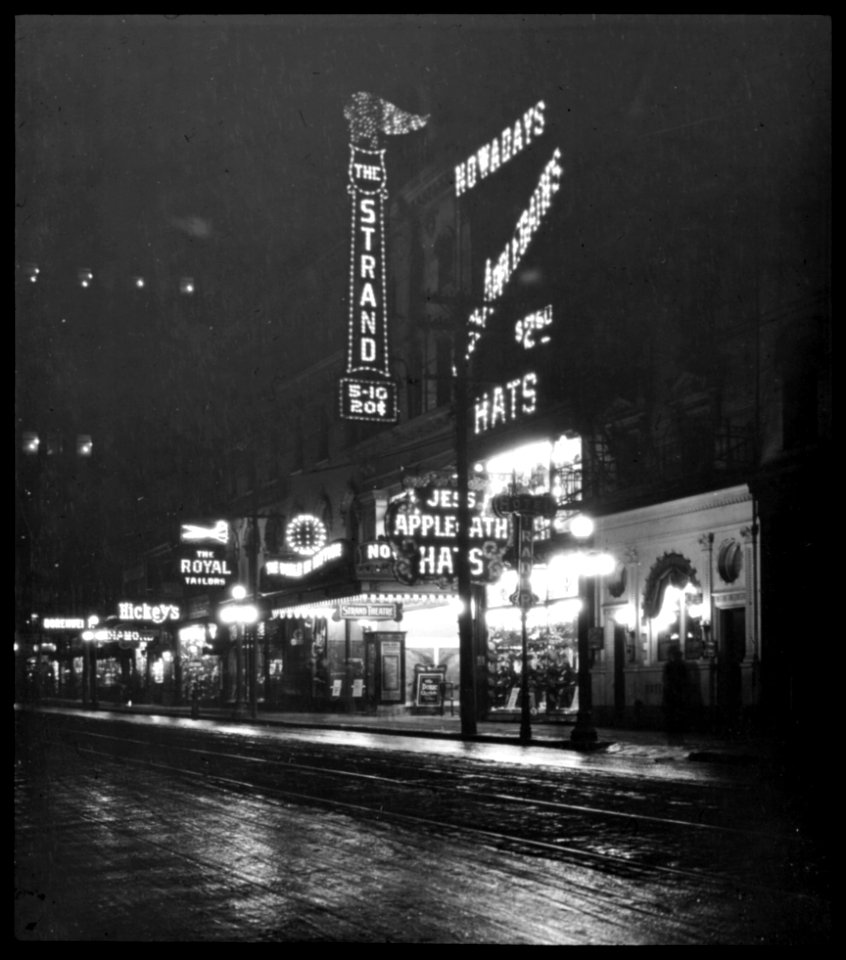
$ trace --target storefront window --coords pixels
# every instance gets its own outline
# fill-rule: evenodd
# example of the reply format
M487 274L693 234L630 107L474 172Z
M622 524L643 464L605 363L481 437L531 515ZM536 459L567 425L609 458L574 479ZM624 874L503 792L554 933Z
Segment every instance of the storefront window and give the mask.
M527 633L528 663L528 683L532 707L540 713L565 713L575 709L575 698L577 678L577 642L575 621L570 621L542 629L535 628ZM491 630L488 641L488 684L491 711L519 710L522 667L522 631Z

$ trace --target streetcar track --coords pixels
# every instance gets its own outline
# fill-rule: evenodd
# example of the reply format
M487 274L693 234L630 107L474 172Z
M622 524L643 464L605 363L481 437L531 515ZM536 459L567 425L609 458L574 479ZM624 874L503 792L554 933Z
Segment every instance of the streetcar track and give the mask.
M472 792L473 800L503 802L528 808L540 808L567 813L579 813L595 817L614 818L688 829L695 829L781 842L802 843L802 837L791 834L775 834L771 832L675 818L654 816L638 813L535 798L527 798L500 792ZM242 753L214 752L204 749L177 744L175 749L202 757L266 765L279 765L282 770L304 772L327 778L350 779L386 784L399 789L418 789L423 786L427 791L445 796L452 794L467 795L473 788L460 786L433 785L425 780L402 780L381 775L281 761L274 758L254 756ZM86 736L117 743L149 747L149 742L99 733L85 732ZM173 750L174 744L168 744Z
M613 875L619 877L624 874L630 878L651 879L657 874L699 885L723 889L727 883L747 889L766 892L784 892L783 888L756 882L743 878L657 864L645 864L636 860L611 854L584 850L578 848L455 823L447 823L416 815L385 809L382 805L375 807L287 789L271 784L258 784L228 776L180 767L144 758L116 757L112 754L85 747L82 752L114 762L123 762L198 779L235 790L239 793L258 790L264 795L271 794L270 799L281 797L295 803L314 804L333 810L363 815L378 822L388 821L406 826L421 826L460 838L473 837L487 841L499 849L506 848L525 853L529 850L577 865L588 864L606 873L610 864L617 868ZM255 759L265 763L274 762L265 759L215 753L210 756L247 761ZM791 892L796 896L806 896L800 892ZM192 748L181 748L205 754ZM667 821L674 826L677 821ZM405 786L400 780L397 785ZM387 778L377 778L390 782Z
M471 843L469 838L486 840L496 849L510 849L522 855L532 856L525 847L532 847L545 854L554 853L554 860L581 867L592 867L599 869L613 859L628 869L628 878L654 879L655 871L701 885L703 881L719 890L725 887L725 881L710 875L670 868L646 866L623 858L614 858L513 836L429 819L285 790L271 786L261 788L262 799L268 802L303 801L325 807L333 812L365 814L369 821L386 826L390 824L434 828L438 837L451 837L465 843ZM242 794L245 790L254 794L256 785L247 781L190 770L144 759L118 758L93 750L87 753L114 762L124 762L193 778ZM586 899L581 912L589 912L586 905L600 897L620 908L620 902L614 895L598 892L594 885L570 877L567 890L579 889ZM651 918L661 914L651 907L628 902L623 906L628 912ZM80 814L88 823L113 829L115 821L92 815ZM173 847L151 840L148 836L133 836L134 840L174 854ZM259 881L254 881L242 873L238 876L254 885L278 894L277 890ZM179 853L186 858L201 865L209 865L204 859ZM598 908L593 915L607 922L608 916ZM614 873L615 880L624 880L622 873ZM119 829L128 834L129 830L119 825ZM644 895L643 903L653 903Z

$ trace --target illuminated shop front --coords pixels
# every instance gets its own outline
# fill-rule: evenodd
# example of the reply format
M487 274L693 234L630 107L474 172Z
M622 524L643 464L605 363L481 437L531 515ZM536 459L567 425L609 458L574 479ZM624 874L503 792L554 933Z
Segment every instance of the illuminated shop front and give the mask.
M676 648L687 669L690 721L697 726L733 730L754 718L760 694L760 664L763 654L760 631L758 530L754 518L754 500L746 486L742 485L603 517L597 519L597 536L619 561L614 571L603 579L601 594L601 646L594 672L594 708L603 721L662 723L663 667Z
M221 632L216 623L205 620L187 623L179 627L177 632L179 655L179 680L180 686L179 699L186 704L196 697L199 703L215 704L221 701L223 686L223 661L220 644ZM164 681L164 661L162 661L161 678L160 683Z
M526 646L530 709L533 714L563 718L574 717L578 711L579 615L589 601L581 594L585 577L594 577L611 568L612 558L592 548L579 526L587 520L577 510L581 489L581 438L569 434L515 446L476 463L476 474L484 477L489 498L509 494L549 497L555 506L553 516L528 519L531 529L528 582L531 597L525 612ZM519 565L513 547L505 557L509 561L501 579L486 588L486 633L487 705L491 717L517 715L521 709L523 658L523 612L519 604ZM591 632L591 664L596 654L597 635Z
M421 672L439 669L443 682L458 685L457 595L451 589L413 589L394 582L348 580L331 592L343 592L348 594L331 600L319 591L310 591L314 599L303 603L304 595L295 598L277 597L263 626L268 656L263 662L261 686L268 705L291 709L308 709L344 712L390 712L415 706Z
M79 656L74 668L81 680L81 694L84 701L96 705L101 702L126 704L157 701L151 696L152 681L151 676L152 650L160 645L160 630L142 626L135 622L120 621L115 618L108 618L103 623L80 633Z

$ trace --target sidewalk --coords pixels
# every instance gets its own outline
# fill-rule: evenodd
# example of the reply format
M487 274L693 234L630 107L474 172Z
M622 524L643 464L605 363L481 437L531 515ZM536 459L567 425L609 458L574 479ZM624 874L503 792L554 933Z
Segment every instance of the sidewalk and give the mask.
M606 753L622 757L657 762L683 761L751 765L769 765L779 762L782 751L775 741L760 737L732 740L697 732L686 735L680 743L669 743L665 732L649 729L597 728L597 742L586 748L575 745L571 740L574 720L553 720L532 717L530 746ZM200 706L196 719L295 728L327 729L441 739L462 740L461 720L457 710L454 715L427 715L407 713L376 714L310 713L288 712L259 709L257 719L252 720L248 706L237 716L231 707ZM504 717L478 722L475 742L519 745L520 718ZM144 704L122 705L100 703L97 712L191 718L191 705L172 706ZM83 709L81 701L49 698L36 705Z

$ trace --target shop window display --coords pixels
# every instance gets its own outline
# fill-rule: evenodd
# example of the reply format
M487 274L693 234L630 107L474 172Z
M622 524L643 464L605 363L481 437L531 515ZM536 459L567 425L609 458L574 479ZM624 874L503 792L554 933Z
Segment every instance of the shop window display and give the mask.
M527 634L529 682L530 696L536 712L550 714L571 712L576 709L577 669L577 641L575 620L563 623L530 629ZM491 629L488 640L488 683L491 711L507 711L519 709L519 696L522 667L522 636L520 630Z

